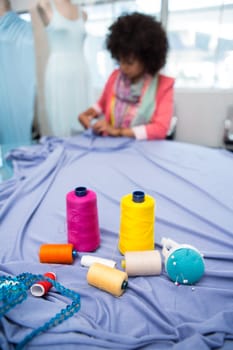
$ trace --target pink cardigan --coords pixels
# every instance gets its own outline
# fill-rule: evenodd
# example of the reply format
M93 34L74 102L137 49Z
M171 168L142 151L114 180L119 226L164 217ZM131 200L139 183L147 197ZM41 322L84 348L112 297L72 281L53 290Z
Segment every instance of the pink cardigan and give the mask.
M164 139L166 136L169 129L173 111L174 85L174 79L163 75L158 75L158 83L157 92L155 97L156 101L156 106L148 124L136 126L132 128L134 132L136 139L142 140L145 139ZM115 84L116 79L119 73L119 69L115 69L110 76L105 86L102 94L100 98L97 103L93 107L97 112L99 114L105 114L106 121L110 123L110 107L111 98Z

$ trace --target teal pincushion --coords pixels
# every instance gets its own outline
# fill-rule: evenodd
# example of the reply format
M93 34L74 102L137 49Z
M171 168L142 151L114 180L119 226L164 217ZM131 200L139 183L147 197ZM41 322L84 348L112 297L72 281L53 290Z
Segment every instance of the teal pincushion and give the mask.
M189 285L197 283L202 277L205 270L205 266L203 257L201 253L197 249L190 245L179 244L172 240L163 238L162 240L163 248L163 254L165 258L165 268L168 275L170 279L176 283L181 284L187 284Z
M171 280L180 284L194 284L200 280L204 273L205 268L204 265L204 261L201 255L197 250L190 248L182 247L184 248L179 248L175 250L171 253L167 259L166 264L166 270Z

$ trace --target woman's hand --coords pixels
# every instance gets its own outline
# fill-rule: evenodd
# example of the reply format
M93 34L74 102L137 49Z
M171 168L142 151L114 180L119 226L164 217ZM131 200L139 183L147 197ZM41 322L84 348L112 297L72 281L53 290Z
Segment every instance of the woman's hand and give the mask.
M116 128L112 127L109 123L107 123L105 119L100 119L102 120L99 120L94 124L92 128L93 128L94 133L102 135L106 135L113 136L118 137L116 136L121 136L121 129Z
M89 108L89 109L79 115L78 118L80 122L86 129L90 127L91 125L91 123L92 119L97 117L97 113L95 109L93 108Z

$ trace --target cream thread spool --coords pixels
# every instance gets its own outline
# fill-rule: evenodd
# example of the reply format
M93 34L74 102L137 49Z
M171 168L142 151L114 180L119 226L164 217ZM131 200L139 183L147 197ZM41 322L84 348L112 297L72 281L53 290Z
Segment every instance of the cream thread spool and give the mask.
M89 284L107 292L115 296L121 296L124 292L126 289L128 285L128 277L127 273L111 267L99 263L95 263L90 266L90 267L87 274L87 280Z
M159 275L161 274L162 266L162 260L159 251L153 250L147 250L149 251L144 251L126 252L125 255L125 260L122 260L122 266L125 270L129 277L130 276L155 275Z
M116 266L116 261L109 259L99 257L95 256L88 255L84 255L83 257L82 255L81 262L80 260L81 265L86 267L90 267L92 264L97 262L110 267L115 268Z

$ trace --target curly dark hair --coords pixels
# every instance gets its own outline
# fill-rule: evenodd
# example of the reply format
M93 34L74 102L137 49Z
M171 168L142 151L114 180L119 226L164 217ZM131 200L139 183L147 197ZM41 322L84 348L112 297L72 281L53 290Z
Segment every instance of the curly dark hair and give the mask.
M109 28L109 32L106 39L106 46L113 58L119 61L120 58L126 58L133 56L143 63L147 72L153 75L155 74L165 65L168 48L168 42L166 33L161 24L152 16L136 12L129 14L125 14L119 17Z

